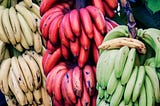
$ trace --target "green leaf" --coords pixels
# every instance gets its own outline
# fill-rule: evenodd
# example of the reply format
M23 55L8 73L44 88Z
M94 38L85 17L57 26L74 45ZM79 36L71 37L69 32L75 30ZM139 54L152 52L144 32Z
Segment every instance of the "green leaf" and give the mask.
M146 4L149 9L154 13L159 11L160 9L160 0L146 0L147 3Z

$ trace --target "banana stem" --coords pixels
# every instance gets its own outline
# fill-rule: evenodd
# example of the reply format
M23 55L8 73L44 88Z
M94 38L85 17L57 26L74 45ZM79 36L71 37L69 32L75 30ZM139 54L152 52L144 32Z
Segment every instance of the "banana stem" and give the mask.
M120 0L121 5L123 8L126 14L127 18L128 24L127 24L129 32L130 32L130 36L133 38L136 38L136 27L135 29L136 24L135 20L133 16L132 9L128 0Z
M85 7L87 4L87 0L75 0L76 4L76 9L79 9Z

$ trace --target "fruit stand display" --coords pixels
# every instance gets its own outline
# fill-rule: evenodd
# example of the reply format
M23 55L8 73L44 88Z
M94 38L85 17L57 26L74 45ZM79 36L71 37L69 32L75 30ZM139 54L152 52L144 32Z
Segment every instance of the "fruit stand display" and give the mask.
M149 10L155 13L159 10L158 4L154 3L150 0L142 0L138 1L132 0L54 0L0 0L0 90L4 95L6 102L9 106L25 105L38 106L124 106L128 105L151 106L158 106L160 102L160 60L159 56L160 50L160 30L155 28L158 28L158 23L153 25L157 27L152 28L150 23L147 27L145 17L143 22L135 12L140 5L135 3L144 4ZM155 21L159 19L154 16Z

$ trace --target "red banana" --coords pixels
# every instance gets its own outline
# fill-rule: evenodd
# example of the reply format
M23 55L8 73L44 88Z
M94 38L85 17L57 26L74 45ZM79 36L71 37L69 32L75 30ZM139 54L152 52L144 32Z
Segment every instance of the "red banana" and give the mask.
M69 48L69 44L70 46L69 41L65 36L64 31L62 25L62 21L59 28L59 35L62 46L63 45Z
M105 14L105 10L104 9L102 0L92 0L92 4L96 7L100 9L103 14L104 16Z
M51 42L55 45L58 43L59 34L58 33L60 24L64 15L59 15L61 16L57 16L52 22L49 29L49 38Z
M97 47L100 45L101 45L102 41L103 43L104 36L98 31L97 26L96 28L93 24L94 34L94 41ZM106 25L105 24L105 26L106 26Z
M80 16L81 20L84 30L85 31L87 36L91 39L93 38L93 30L92 21L89 13L87 9L85 8L81 8L80 11ZM81 28L82 28L82 27L81 26Z
M81 26L81 34L79 40L80 38L80 45L86 50L88 50L90 48L90 44L91 42L87 35L86 34L84 30L83 26Z
M91 101L91 106L96 106L97 94L94 94L94 96L92 96Z
M46 85L47 91L50 96L52 96L52 87L54 83L52 83L53 81L54 76L55 77L58 72L64 69L66 69L65 63L63 62L61 63L60 63L53 68L48 74L46 80Z
M51 51L49 52L54 52L57 48L54 46L52 44L49 39L46 43L46 46L47 50Z
M65 15L62 21L62 25L64 32L65 35L67 39L72 40L70 41L75 41L75 38L71 28L70 17L70 13L69 13L65 14Z
M89 57L89 49L87 50L85 50L81 45L80 52L78 59L78 63L79 67L81 67L82 68L86 63Z
M103 34L105 33L105 29L106 25L105 27L105 21L104 16L101 11L97 8L93 6L87 6L86 8L88 11L94 22L97 29Z
M81 101L82 106L90 106L91 104L90 96L89 95L87 91L87 89L85 83L83 83L83 91Z
M42 16L45 12L49 10L53 4L54 4L59 0L42 0L40 6L40 15Z
M96 77L96 66L92 66L92 68L94 73L95 79Z
M113 18L115 14L114 12L115 11L110 8L109 7L104 1L103 4L106 14L109 18Z
M75 104L77 102L76 97L73 90L73 82L72 84L73 76L72 78L73 69L71 69L65 74L64 78L65 82L65 89L68 97L71 102Z
M43 55L42 60L42 66L44 70L44 66L48 56L50 52L49 50L46 50Z
M70 13L70 17L71 27L73 32L77 37L80 36L81 31L80 26L80 18L79 11L76 9L72 10Z
M53 102L53 106L63 106L62 101L60 102L55 99L56 98L51 98L53 99L52 102Z
M49 60L48 58L45 64L44 69L45 74L46 76L57 63L61 57L61 49L59 48L54 52L53 52L49 58Z
M118 6L118 0L104 0L107 5L112 9L115 10Z
M77 106L82 106L81 101L81 99L79 97L78 100L76 104L74 105Z
M105 22L107 27L106 28L107 34L111 29L112 31L113 27L110 22L106 21Z
M118 26L118 25L119 24L114 21L108 18L105 18L107 22L108 21L113 27L114 28Z
M72 53L74 57L78 57L79 56L80 48L79 38L76 37L74 42L70 41L70 48Z
M61 87L62 81L62 80L64 76L68 70L69 69L64 69L60 71L59 71L54 78L55 79L53 83L55 83L53 85L55 86L52 86L52 90L53 96L58 102L62 101Z
M72 75L73 79L72 81L73 85L73 89L76 96L81 97L82 96L83 86L82 80L83 82L82 74L83 76L82 71L79 67L80 66L75 66L77 67L74 67Z
M90 96L93 96L95 92L95 89L96 85L94 73L92 67L90 65L86 65L83 70L83 74L86 87L88 92Z
M46 39L48 39L48 35L50 26L52 22L57 16L62 15L63 15L63 12L61 11L59 12L55 12L47 17L43 24L42 29L42 36Z
M100 54L99 55L99 50L95 43L93 41L92 46L92 51L94 63L97 64Z
M68 48L65 46L61 44L61 50L63 57L67 60L69 58L69 54L70 54L69 48Z

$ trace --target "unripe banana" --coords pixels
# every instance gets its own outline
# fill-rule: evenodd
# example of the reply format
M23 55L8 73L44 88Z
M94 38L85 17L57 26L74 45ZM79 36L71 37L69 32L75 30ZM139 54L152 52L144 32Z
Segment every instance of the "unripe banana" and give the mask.
M147 96L146 91L144 83L143 85L140 92L139 102L139 106L147 106L147 99L146 101Z

